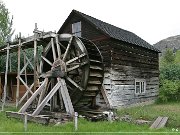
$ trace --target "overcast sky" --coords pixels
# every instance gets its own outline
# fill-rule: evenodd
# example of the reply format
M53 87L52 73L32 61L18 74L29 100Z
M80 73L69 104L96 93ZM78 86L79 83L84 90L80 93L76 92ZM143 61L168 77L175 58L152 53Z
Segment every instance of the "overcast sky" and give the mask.
M161 40L170 36L176 35L180 35L180 0L2 0L6 5L10 12L14 17L14 22L13 26L15 30L15 34L21 32L25 36L31 35L34 28L34 24L37 23L39 30L52 31L58 31L61 26L72 10L75 9L79 11L121 28L132 32L136 34L151 44L153 44Z

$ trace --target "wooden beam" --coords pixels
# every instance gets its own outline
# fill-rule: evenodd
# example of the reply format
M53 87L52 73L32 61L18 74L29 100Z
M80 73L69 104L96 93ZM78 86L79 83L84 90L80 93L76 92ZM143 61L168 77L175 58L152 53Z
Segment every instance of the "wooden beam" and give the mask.
M74 110L70 97L66 84L64 79L60 79L61 85L61 92L65 106L66 110L67 113L71 114L72 117L74 114Z
M19 40L18 53L18 63L17 67L18 65L17 70L17 76L21 76L20 75L20 61L21 47L21 33L19 33ZM19 94L20 82L19 78L17 77L17 84L16 97L16 109L18 106L19 98Z
M45 79L41 85L33 94L28 100L22 107L19 111L20 113L24 113L29 106L34 100L42 90L46 88L48 82L48 78L45 78Z
M1 94L3 93L2 88L1 75L0 73L0 100L2 98Z
M2 111L4 111L4 107L6 102L7 88L7 76L8 70L9 56L9 42L7 46L7 51L6 64L5 78L4 90L3 94L3 98Z
M23 100L25 99L25 97L27 97L28 96L28 93L34 94L33 93L31 93L32 91L31 90L34 85L34 83L30 87L29 89L27 89L26 93L23 95L23 97L20 99L18 104L21 104ZM29 90L30 89L30 91ZM31 92L30 91L31 91Z
M45 61L51 66L53 66L52 62L51 62L43 56L40 57Z
M59 60L61 56L61 49L59 43L60 43L58 37L58 36L57 34L55 38L56 40L56 44L58 55Z
M32 116L37 116L44 107L54 95L61 86L61 82L58 82L48 94L44 99L39 106L38 105L36 109L32 114Z
M56 53L54 45L54 40L55 39L51 38L51 44L53 56L53 60L55 61L56 59Z
M72 36L69 41L68 45L64 54L63 61L65 61L70 50L70 47L72 43L73 37L74 36Z
M46 124L47 125L49 123L50 117L46 116L38 116L34 117L29 114L27 114L27 120L30 121L42 124ZM17 118L20 119L24 120L24 116L25 114L24 113L20 113L16 112L6 111L6 115L9 117Z
M35 37L34 42L34 90L32 91L36 91L37 81L37 67L36 69L37 65L36 67L37 61L37 43L36 34L33 36L35 36L34 39Z

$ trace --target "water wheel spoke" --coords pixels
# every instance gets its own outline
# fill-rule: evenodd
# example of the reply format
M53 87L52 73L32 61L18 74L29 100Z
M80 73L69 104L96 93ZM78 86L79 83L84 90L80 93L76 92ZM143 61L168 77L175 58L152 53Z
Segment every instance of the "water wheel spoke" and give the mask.
M87 55L84 53L80 55L66 62L66 65L68 65L73 62L79 59L84 57L85 56Z
M83 66L89 63L87 62L81 62L83 63L79 63L79 64L69 68L67 68L67 72L68 72L78 69L78 68Z
M70 47L72 43L73 37L73 35L70 39L65 52L63 57L63 61L65 61L70 50Z
M53 59L55 62L56 58L56 53L54 45L54 40L55 39L51 38L51 43L53 56Z
M82 91L83 91L83 88L81 87L69 77L66 77L67 80L77 88Z
M61 49L59 44L61 44L58 39L58 36L56 36L56 44L58 56L59 59L61 56Z
M43 56L40 57L45 61L51 66L53 65L52 62L51 62Z

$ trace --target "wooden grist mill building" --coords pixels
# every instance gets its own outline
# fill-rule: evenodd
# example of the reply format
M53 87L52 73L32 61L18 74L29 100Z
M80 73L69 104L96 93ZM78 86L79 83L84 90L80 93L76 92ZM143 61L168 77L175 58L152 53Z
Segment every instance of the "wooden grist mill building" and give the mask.
M119 28L74 10L73 10L68 17L58 32L49 32L39 31L36 23L34 31L34 35L23 39L19 35L18 42L9 43L0 50L0 54L7 54L6 65L8 65L8 55L12 52L18 52L18 66L17 79L16 102L16 106L22 105L20 110L17 112L10 112L7 114L16 117L20 117L27 112L29 117L38 121L39 117L41 123L48 123L51 117L46 113L47 109L52 116L55 117L54 112L63 113L65 112L73 116L75 111L76 112L89 115L89 113L97 115L103 111L99 106L106 108L115 108L150 101L154 101L158 95L159 81L159 62L158 55L159 51L148 43L133 33ZM31 82L26 80L28 79L26 70L29 64L33 71L33 78ZM25 55L28 48L32 48L34 53L34 57L29 58ZM23 53L25 61L23 68L20 64L20 53ZM26 90L22 96L20 96L20 84L24 85ZM4 94L7 86L7 77L8 68L6 68ZM37 47L42 47L42 53L38 54ZM5 97L2 102L5 104Z
M101 94L96 97L97 104L103 105L103 96L105 101L109 103L111 107L116 107L125 106L138 103L155 100L158 95L159 81L159 61L158 56L159 50L158 50L135 34L99 20L83 13L73 10L63 24L58 33L68 33L76 35L76 36L91 40L97 46L101 53L103 57L104 71L104 76L103 85L102 96Z

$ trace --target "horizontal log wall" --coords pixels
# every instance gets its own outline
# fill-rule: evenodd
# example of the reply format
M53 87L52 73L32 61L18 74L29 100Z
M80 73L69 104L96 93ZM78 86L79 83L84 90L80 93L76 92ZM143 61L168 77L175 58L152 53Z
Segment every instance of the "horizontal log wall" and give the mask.
M100 49L103 56L107 56L104 58L105 64L104 84L108 94L108 98L111 100L111 104L114 108L115 107L125 106L138 103L143 102L154 100L156 99L158 95L159 81L159 74L158 53L139 47L122 42L114 40L108 40L97 43L99 42L96 43ZM135 94L135 78L140 79L145 79L146 81L146 92L141 94ZM105 58L108 56L108 59ZM101 101L103 104L102 100Z

